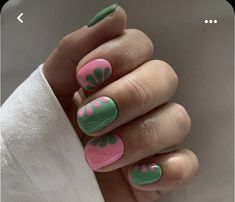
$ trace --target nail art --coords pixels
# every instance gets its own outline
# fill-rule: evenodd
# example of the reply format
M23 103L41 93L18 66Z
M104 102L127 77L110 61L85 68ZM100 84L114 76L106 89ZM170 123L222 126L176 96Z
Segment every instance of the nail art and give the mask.
M88 163L90 167L94 170L107 166L121 158L124 152L124 146L122 140L119 136L115 135L109 135L98 138L96 138L86 144L85 149L85 156Z
M81 86L87 90L88 91L90 91L94 89L94 88L102 83L109 78L112 72L112 68L110 63L107 60L103 59L95 59L83 66L80 70L77 75L77 79Z
M116 119L118 115L118 111L117 107L115 103L111 98L104 96L102 96L90 102L78 110L77 117L78 123L80 127L83 132L89 135L90 134L98 131L110 124Z
M100 21L108 15L114 12L118 6L117 4L113 4L113 5L107 7L102 10L95 15L88 24L88 27L90 27L94 25Z
M140 185L148 184L159 181L162 175L162 171L160 166L158 164L154 163L150 163L148 164L144 164L135 166L131 171L131 180L133 183L134 184L139 186Z

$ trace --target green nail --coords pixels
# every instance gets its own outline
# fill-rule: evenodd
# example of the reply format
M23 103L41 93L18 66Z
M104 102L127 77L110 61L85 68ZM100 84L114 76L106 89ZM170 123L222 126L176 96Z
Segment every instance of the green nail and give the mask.
M111 98L104 96L102 96L92 101L84 106L78 110L77 117L78 122L80 127L83 132L89 135L90 134L98 131L110 124L117 118L118 114L118 112L117 107L115 103Z
M114 12L116 9L118 5L116 4L114 4L105 8L99 12L92 18L88 24L88 27L90 27L94 25L100 21L108 15Z
M131 171L131 177L132 183L139 186L140 185L148 184L159 181L162 175L162 171L160 166L158 164L154 163L149 163L151 164L144 164L139 166L135 166Z

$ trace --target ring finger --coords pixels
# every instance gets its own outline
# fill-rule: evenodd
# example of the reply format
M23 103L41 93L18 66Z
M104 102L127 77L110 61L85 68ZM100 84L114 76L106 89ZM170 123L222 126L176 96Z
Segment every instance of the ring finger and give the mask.
M105 172L117 169L141 160L153 155L166 148L168 148L178 144L183 140L188 133L191 125L190 119L185 109L181 106L172 102L171 104L167 104L158 109L152 111L144 116L140 117L117 129L113 131L108 135L96 138L87 143L85 147L85 156L88 163L93 170Z

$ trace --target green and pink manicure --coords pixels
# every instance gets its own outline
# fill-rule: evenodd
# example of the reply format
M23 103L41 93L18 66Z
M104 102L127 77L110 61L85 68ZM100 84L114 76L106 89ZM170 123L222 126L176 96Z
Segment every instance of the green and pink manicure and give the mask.
M110 124L116 119L118 115L118 111L117 107L115 103L111 98L104 96L102 96L90 102L78 110L77 117L78 123L80 127L83 132L89 135L90 134L98 131Z
M131 173L131 180L133 184L139 186L139 185L143 185L153 183L159 181L162 175L162 171L160 166L158 164L154 163L148 163L150 164L146 164L138 165L132 168Z
M119 136L115 135L109 135L98 138L97 138L87 143L85 147L85 156L88 163L90 167L94 170L104 167L111 164L121 158L124 152L124 146L122 140Z
M83 66L77 74L77 79L80 84L85 90L89 91L93 90L98 86L101 84L111 76L112 70L111 64L106 60L104 59L95 59Z
M90 27L96 24L106 17L107 16L112 13L116 11L114 10L116 10L118 6L117 4L113 4L113 5L107 7L102 10L95 15L88 24L88 27Z

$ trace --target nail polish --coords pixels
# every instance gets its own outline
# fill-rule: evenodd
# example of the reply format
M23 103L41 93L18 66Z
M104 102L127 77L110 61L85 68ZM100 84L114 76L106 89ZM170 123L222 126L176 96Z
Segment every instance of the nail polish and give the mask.
M146 164L138 165L136 166L131 169L131 180L133 184L139 186L139 185L143 185L153 183L159 181L162 175L162 171L160 166L158 164L154 163L148 163L150 164Z
M117 107L115 103L111 98L104 96L102 96L90 102L78 110L77 117L78 123L80 127L83 132L89 135L90 134L98 131L102 129L113 122L117 117L118 115L118 111Z
M100 21L108 15L114 12L118 6L117 4L114 4L105 8L99 12L92 18L88 24L88 27L90 27L94 25Z
M90 91L92 90L99 85L109 78L111 76L112 70L111 64L106 60L104 59L97 59L93 60L82 67L77 74L77 79L80 84L85 90Z
M90 167L94 170L104 167L111 164L121 158L124 152L124 146L121 138L117 135L107 135L102 137L96 138L87 143L85 147L85 156L88 163Z

